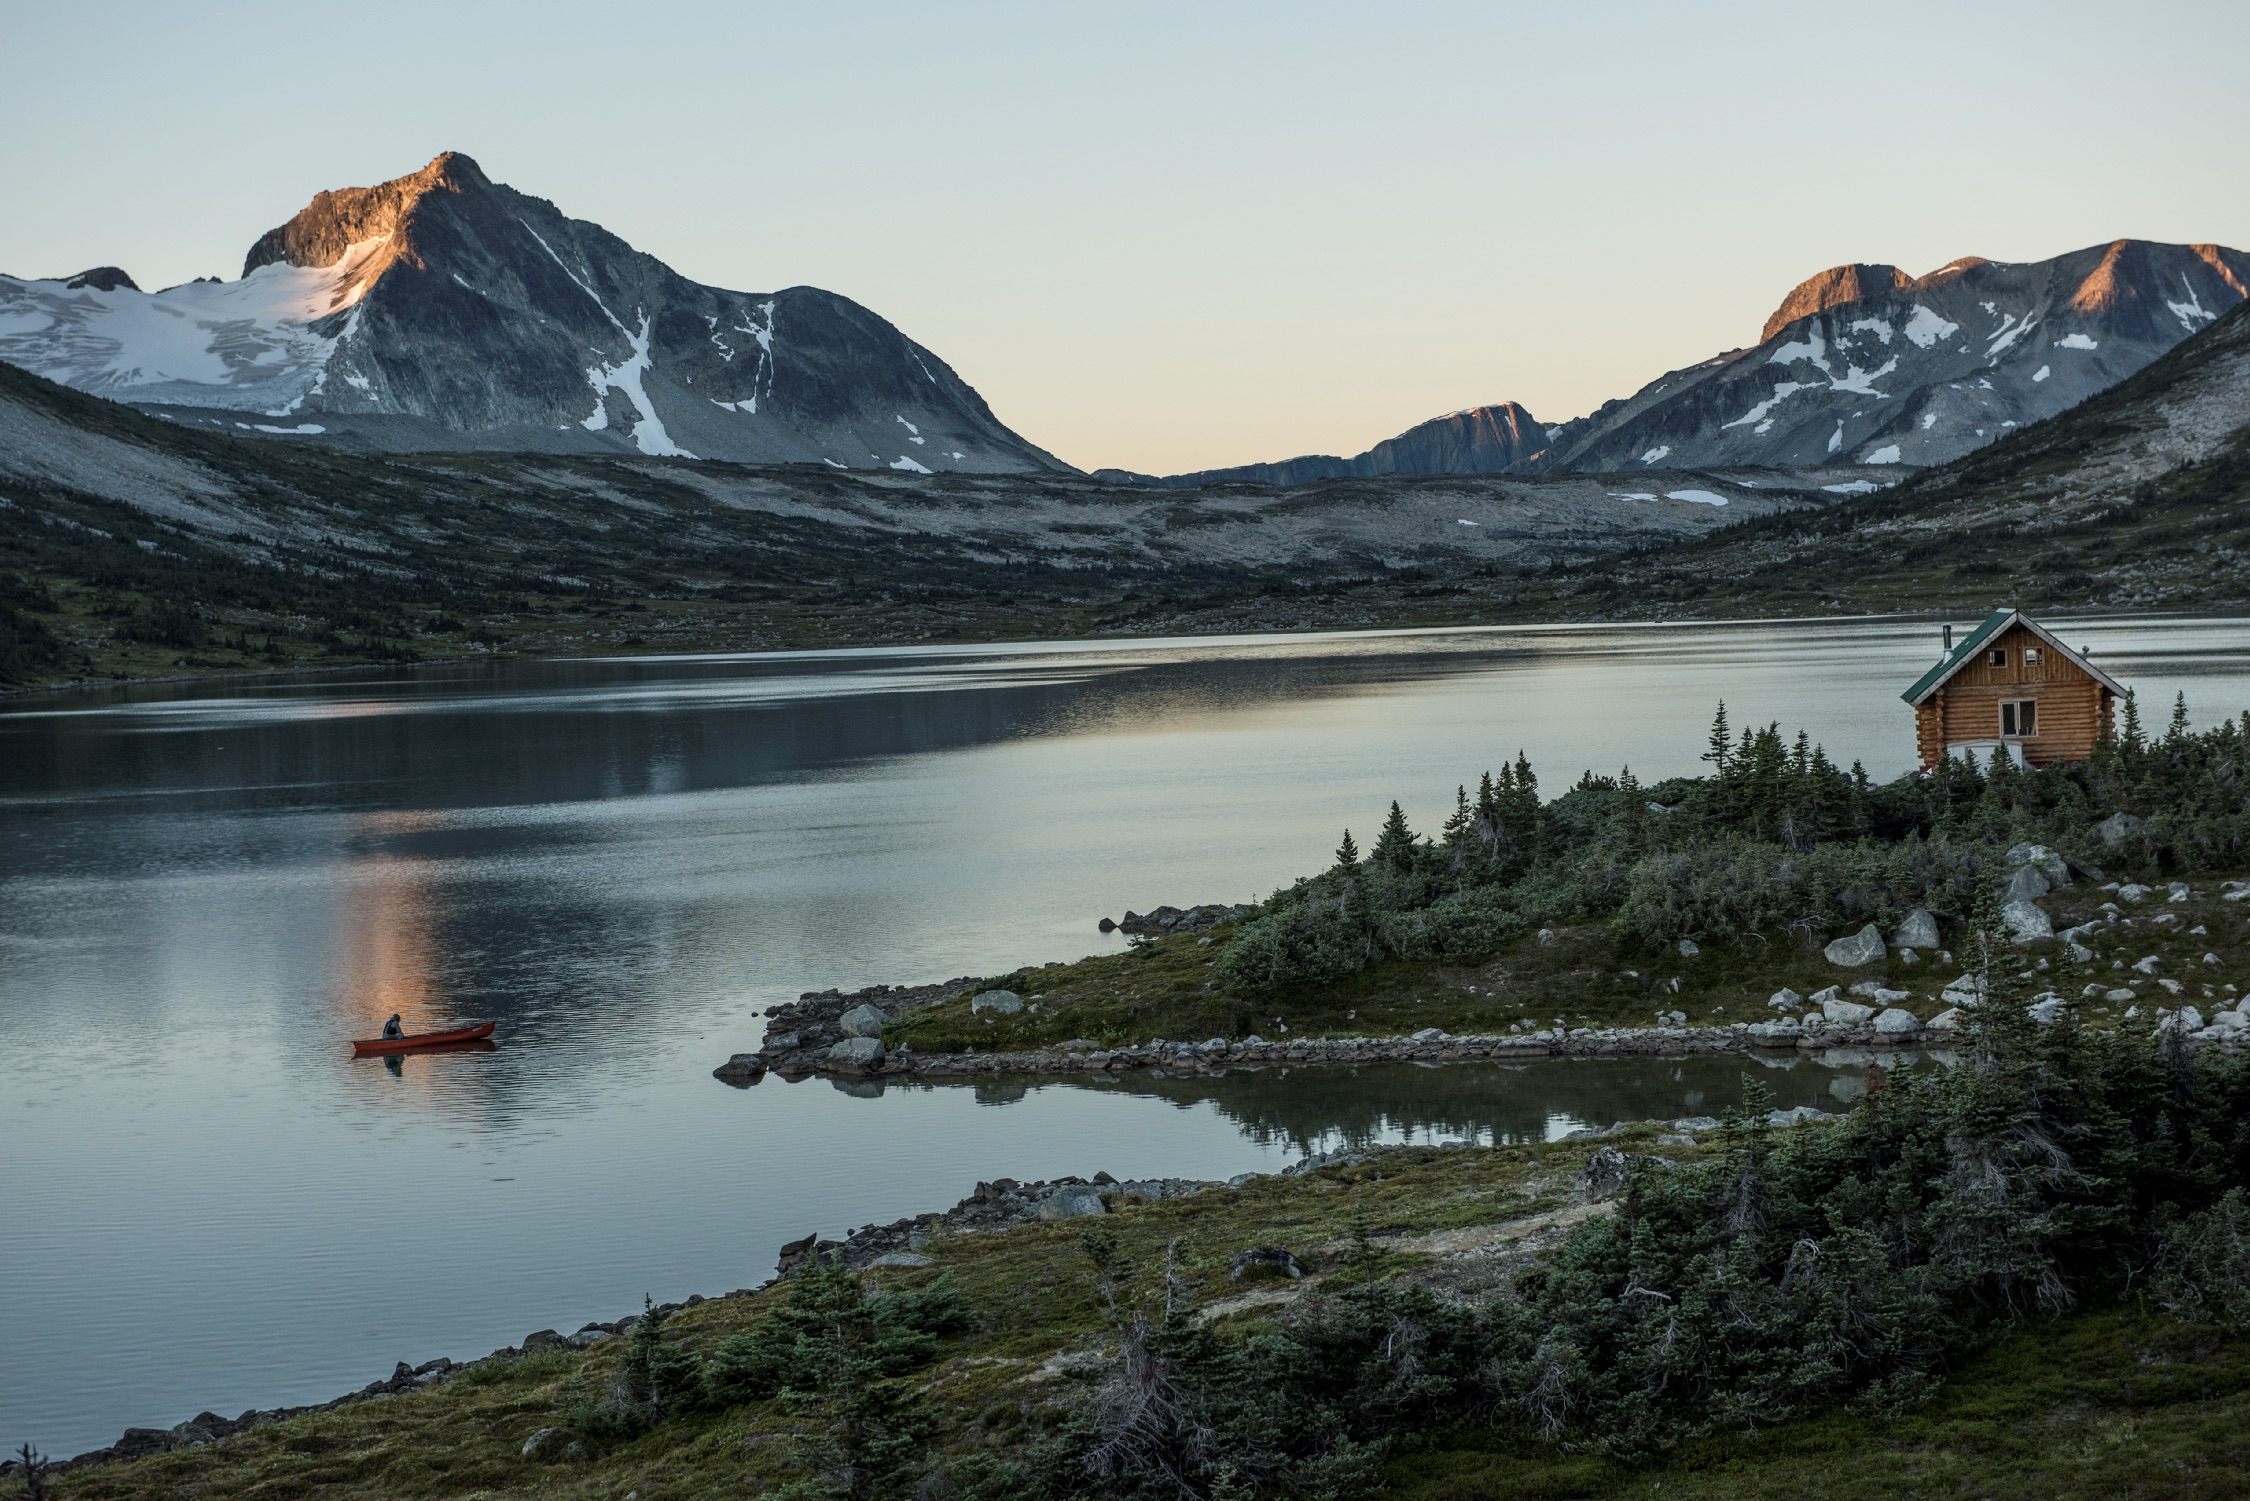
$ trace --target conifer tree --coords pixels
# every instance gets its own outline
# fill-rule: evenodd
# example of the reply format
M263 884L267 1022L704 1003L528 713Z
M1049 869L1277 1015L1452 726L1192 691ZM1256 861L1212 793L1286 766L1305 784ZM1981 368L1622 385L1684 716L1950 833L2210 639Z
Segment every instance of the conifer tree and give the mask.
M1336 852L1336 862L1338 867L1348 874L1356 872L1360 857L1358 848L1348 828L1344 831L1342 841Z
M1715 774L1724 773L1732 756L1732 740L1725 706L1722 699L1718 704L1708 741L1708 748L1701 759L1711 763Z
M2137 706L2137 696L2133 689L2128 689L2124 695L2123 726L2119 739L2120 748L2127 763L2137 760L2146 746Z
M1373 862L1400 873L1412 871L1414 837L1404 817L1400 804L1395 800L1390 803L1389 812L1372 853Z

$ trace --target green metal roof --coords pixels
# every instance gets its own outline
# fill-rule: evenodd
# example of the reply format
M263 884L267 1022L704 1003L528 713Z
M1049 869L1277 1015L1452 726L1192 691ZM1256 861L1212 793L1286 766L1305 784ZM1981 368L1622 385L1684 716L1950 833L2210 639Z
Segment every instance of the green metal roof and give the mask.
M1918 679L1901 697L1910 704L1917 704L1931 691L1967 661L1983 644L2001 631L2018 614L2016 610L2003 608L1993 611L1950 652Z

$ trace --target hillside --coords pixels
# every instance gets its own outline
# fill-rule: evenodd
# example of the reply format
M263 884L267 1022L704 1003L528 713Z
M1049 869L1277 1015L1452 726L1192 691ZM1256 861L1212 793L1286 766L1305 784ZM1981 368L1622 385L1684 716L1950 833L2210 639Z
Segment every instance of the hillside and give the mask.
M1980 610L2003 602L2041 609L2234 610L2250 607L2250 329L2250 304L2234 310L2136 375L2077 407L1890 490L1853 497L1812 517L1771 518L1562 585L1550 598L1556 608L1608 610L1623 614L1814 613L1896 610Z
M521 454L383 455L237 438L155 418L0 365L0 682L175 674L512 650L569 653L731 649L1397 623L1467 580L1525 577L1836 497L1822 491L1725 476L1693 476L1667 491L1619 490L1598 480L1436 476L1149 492L1070 475L917 475L805 465L755 467L671 459Z

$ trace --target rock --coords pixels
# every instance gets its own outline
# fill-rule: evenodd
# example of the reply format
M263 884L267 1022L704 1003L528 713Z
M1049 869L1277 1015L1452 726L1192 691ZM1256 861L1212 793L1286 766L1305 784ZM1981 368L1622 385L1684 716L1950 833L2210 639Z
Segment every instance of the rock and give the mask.
M2002 910L2002 918L2011 938L2019 942L2029 942L2052 938L2054 932L2051 919L2045 911L2030 900L2010 900Z
M2129 989L2120 987L2109 989L2103 993L2103 998L2107 1001L2113 1003L2131 1002L2137 1000L2137 993Z
M870 1037L850 1037L831 1046L822 1056L824 1068L862 1072L871 1072L880 1067L886 1055L884 1045L879 1039Z
M1686 1013L1675 1009L1665 1014L1665 1019L1673 1026L1684 1026L1687 1020Z
M2096 826L2095 832L2106 847L2114 848L2143 827L2143 820L2131 814L2119 812L2106 819Z
M1430 1027L1419 1030L1411 1035L1411 1040L1418 1043L1429 1043L1447 1040L1448 1034L1441 1029L1434 1027Z
M2062 998L2050 995L2027 1006L2026 1014L2041 1025L2051 1024L2055 1021L2067 1004Z
M1894 947L1918 949L1935 949L1940 944L1940 935L1935 918L1928 910L1916 908L1908 913L1892 936L1891 942Z
M1689 939L1683 938L1678 941L1677 949L1681 957L1693 957L1700 953L1699 946Z
M1841 987L1831 985L1813 993L1809 998L1809 1003L1815 1007L1824 1006L1827 1002L1840 998L1842 994Z
M1074 1185L1057 1189L1039 1204L1037 1214L1040 1220L1056 1220L1105 1214L1107 1210L1098 1191L1091 1187Z
M1930 1019L1926 1026L1928 1030L1950 1031L1959 1029L1965 1022L1965 1014L1958 1006L1946 1009Z
M910 1251L889 1252L874 1259L868 1265L875 1267L918 1268L934 1265L935 1259L927 1255Z
M972 1014L982 1014L988 1012L999 1015L1016 1015L1024 1009L1024 1002L1018 994L1007 990L987 990L974 996L971 1003Z
M1866 1023L1875 1013L1873 1007L1845 1000L1839 997L1827 1001L1822 1008L1822 1017L1828 1024L1843 1026L1856 1026Z
M713 1077L732 1084L746 1084L755 1082L762 1077L767 1070L763 1057L756 1053L739 1053L732 1056L723 1064L713 1071Z
M2127 904L2138 904L2145 901L2152 893L2152 888L2138 883L2129 883L2119 887L2117 894L2119 900Z
M1537 942L1543 945L1551 945L1556 941L1557 937L1556 931L1550 927L1538 929Z
M2033 902L2047 895L2052 887L2045 874L2036 867L2027 865L2016 868L2010 878L2003 895L2003 901L2008 904Z
M2069 866L2062 856L2046 846L2033 843L2020 843L2008 849L2003 858L2010 867L2023 866L2039 870L2055 889L2070 884Z
M1579 1184L1589 1200L1599 1201L1612 1198L1624 1188L1627 1178L1628 1158L1615 1147L1601 1147L1592 1153L1580 1175Z
M2151 954L2142 957L2131 966L2133 970L2145 975L2153 975L2159 966L2160 961L2157 955Z
M846 1011L838 1020L838 1025L846 1038L880 1038L887 1018L884 1012L871 1005L863 1004Z
M1297 1258L1288 1249L1271 1246L1260 1246L1244 1250L1233 1257L1228 1281L1276 1277L1299 1280L1305 1274Z
M1105 934L1116 931L1118 924L1111 918L1105 916L1099 920L1097 926L1099 931Z
M1824 954L1828 961L1841 967L1856 967L1882 959L1887 950L1880 932L1873 923L1869 923L1857 933L1834 940L1825 947Z
M1797 1013L1804 1005L1804 997L1788 987L1784 987L1773 994L1768 1001L1769 1009L1792 1014Z
M521 1350L527 1355L543 1349L566 1347L566 1340L554 1329L543 1329L527 1335L521 1343Z
M2192 895L2192 890L2188 884L2180 882L2171 882L2168 887L2167 901L2176 903L2189 900Z
M548 1463L578 1460L586 1458L586 1451L582 1442L566 1428L547 1427L537 1430L526 1439L521 1450L522 1457Z
M1895 1035L1915 1032L1921 1029L1921 1021L1910 1012L1894 1005L1885 1009L1875 1016L1873 1023L1874 1030L1881 1035Z
M2068 958L2074 962L2082 964L2091 962L2097 957L2095 952L2076 939L2067 940L2065 951Z
M2200 962L2206 967L2217 968L2223 967L2223 960L2214 952L2206 952L2202 957Z

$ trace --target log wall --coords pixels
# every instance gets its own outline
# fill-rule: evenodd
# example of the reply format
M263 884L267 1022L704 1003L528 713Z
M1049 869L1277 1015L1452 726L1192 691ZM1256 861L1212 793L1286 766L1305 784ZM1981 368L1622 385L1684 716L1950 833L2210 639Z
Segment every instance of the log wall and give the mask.
M2001 739L1999 705L2004 701L2030 699L2037 703L2037 735L2014 738L2027 762L2037 766L2089 757L2102 729L2112 721L2113 695L2069 654L2047 645L2029 630L2017 625L1979 648L1978 655L1917 709L1917 750L1923 766L1934 765L1950 744ZM1987 654L1996 649L2006 653L2002 665L1990 665ZM2039 650L2042 660L2032 664L2023 660L2026 648Z

